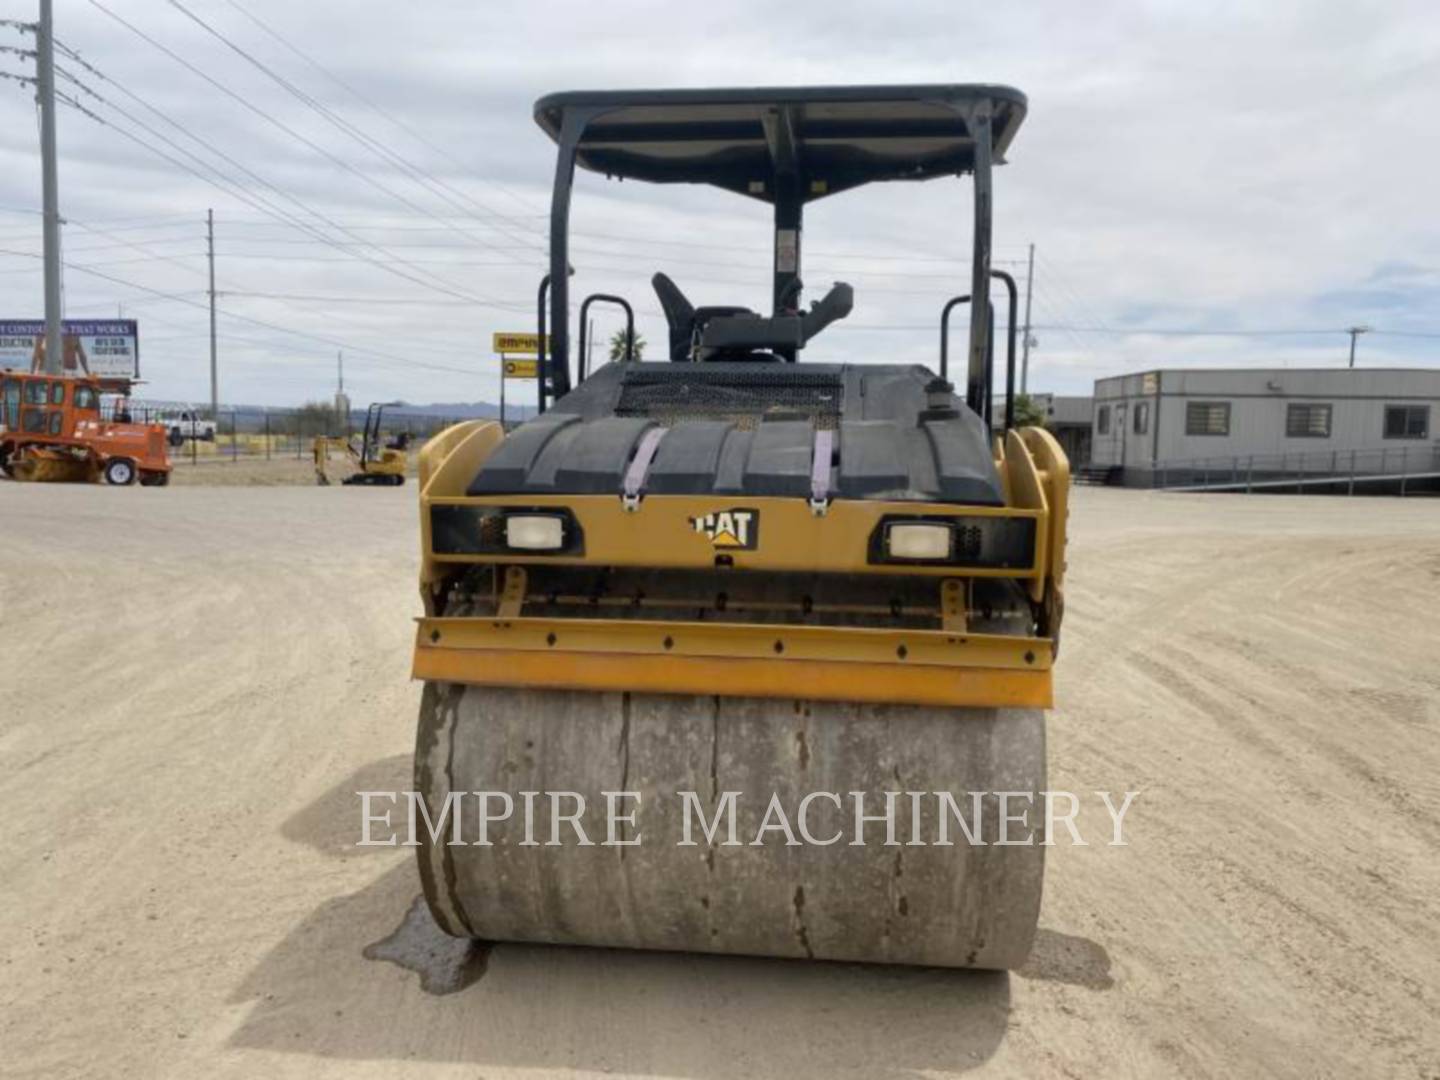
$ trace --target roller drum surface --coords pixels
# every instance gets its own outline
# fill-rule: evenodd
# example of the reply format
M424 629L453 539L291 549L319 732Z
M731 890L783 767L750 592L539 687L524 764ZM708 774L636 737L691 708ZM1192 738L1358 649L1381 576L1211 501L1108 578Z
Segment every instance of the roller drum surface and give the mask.
M416 784L436 821L450 792L507 791L516 801L512 818L489 825L490 846L478 846L477 798L462 803L462 846L431 843L421 822L419 864L427 900L439 924L453 934L487 939L984 968L1015 968L1028 954L1040 906L1044 853L1038 794L1029 815L1034 832L1012 822L1010 838L1032 838L1032 844L993 846L999 835L997 792L1039 793L1045 789L1044 716L1039 710L948 709L792 700L614 694L435 684L424 689L417 742ZM595 846L581 846L567 824L559 846L551 846L549 799L537 797L532 847L524 845L522 791L581 793L587 805L582 825ZM852 792L865 792L865 813L882 815L887 791L927 793L920 803L920 845L912 845L911 799L897 796L895 846L887 845L884 821L869 822L856 847ZM971 792L985 792L979 845L970 845L952 817L949 847L936 845L940 791L948 791L969 819ZM692 808L690 846L683 846L683 792L691 792L708 820L726 791L735 793L736 846L728 846L724 819L711 847ZM606 792L638 791L641 801L616 804L636 821L618 828L614 839L642 839L638 846L607 846ZM778 827L753 845L774 792L800 845L791 847ZM825 847L798 836L798 804L811 791L838 793L843 807L822 796L812 801L808 822L814 840L841 839ZM1028 808L1012 796L1012 814Z

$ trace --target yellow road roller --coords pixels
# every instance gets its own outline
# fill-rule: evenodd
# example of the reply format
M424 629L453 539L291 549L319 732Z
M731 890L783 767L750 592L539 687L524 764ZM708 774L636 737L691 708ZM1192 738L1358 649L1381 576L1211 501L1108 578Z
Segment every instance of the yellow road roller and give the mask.
M1013 426L1015 282L991 267L991 178L1027 111L1023 94L999 85L929 85L560 93L539 100L534 117L557 146L548 271L540 285L538 415L509 432L486 420L457 425L428 441L420 455L421 597L412 671L424 684L415 758L419 872L431 914L447 933L481 939L995 969L1020 966L1032 944L1042 892L1045 722L1061 620L1069 464L1045 430ZM737 305L697 305L665 274L652 280L668 329L668 356L642 362L629 355L587 372L583 348L572 352L569 218L576 167L617 180L712 185L773 208L773 290L768 314ZM838 348L855 290L840 282L803 304L801 226L805 204L870 183L969 175L973 184L970 290L943 306L936 368L888 363L869 333ZM992 287L1010 310L1003 406L996 386ZM970 314L965 358L951 380L947 318L961 304ZM634 319L625 298L598 292L579 304L617 303Z
M328 463L330 452L335 450L348 460L355 470L340 481L346 485L403 485L409 461L408 449L410 440L408 432L401 432L386 440L382 433L384 408L399 406L399 402L369 404L359 446L348 437L316 436L312 448L317 485L329 487Z

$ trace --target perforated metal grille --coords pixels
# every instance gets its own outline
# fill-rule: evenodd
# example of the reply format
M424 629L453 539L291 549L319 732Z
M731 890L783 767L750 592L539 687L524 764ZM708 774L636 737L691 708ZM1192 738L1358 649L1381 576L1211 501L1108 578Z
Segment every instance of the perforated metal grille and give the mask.
M663 424L689 419L721 419L749 429L763 419L807 419L819 430L837 428L844 398L843 380L836 374L793 369L775 364L755 364L756 371L716 370L692 364L666 369L626 372L616 412L619 416L645 417Z

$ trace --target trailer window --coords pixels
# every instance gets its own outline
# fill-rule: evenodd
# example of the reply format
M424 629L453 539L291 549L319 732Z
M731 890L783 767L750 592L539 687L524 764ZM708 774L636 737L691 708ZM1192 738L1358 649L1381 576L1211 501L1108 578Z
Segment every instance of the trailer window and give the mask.
M1331 404L1291 404L1287 406L1286 425L1286 438L1328 438L1331 434L1332 408Z
M1133 432L1138 435L1147 434L1149 425L1149 402L1141 402L1136 404L1133 414Z
M1384 437L1388 439L1427 439L1429 432L1429 405L1386 405L1385 412Z
M1188 402L1186 410L1186 436L1228 436L1230 427L1230 404L1226 402Z
M1096 423L1097 433L1103 435L1109 433L1110 423L1110 410L1109 406L1102 406L1097 410Z

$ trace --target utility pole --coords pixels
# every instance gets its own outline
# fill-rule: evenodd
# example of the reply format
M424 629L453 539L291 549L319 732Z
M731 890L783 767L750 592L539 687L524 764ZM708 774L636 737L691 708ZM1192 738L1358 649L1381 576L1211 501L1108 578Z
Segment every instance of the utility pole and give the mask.
M58 186L54 46L52 0L40 0L39 24L36 28L37 94L40 115L42 166L45 328L44 373L60 375L63 369L63 344L61 314L61 276L60 217L58 203Z
M1353 369L1355 365L1356 347L1356 342L1359 335L1370 331L1372 328L1367 325L1359 325L1348 328L1347 332L1350 336L1350 340L1349 361L1348 366Z
M1026 393L1028 385L1028 361L1031 344L1031 298L1033 290L1034 260L1035 246L1032 242L1029 246L1026 281L1025 308L1022 342L1022 359L1020 383L1020 393Z
M343 373L343 351L337 350L337 389L334 401L335 427L344 433L347 439L350 435L350 404L344 388Z
M209 300L210 360L210 384L211 416L218 424L218 373L217 350L215 276L214 250L213 208L207 211L207 249L209 280L208 294Z

